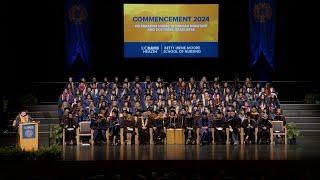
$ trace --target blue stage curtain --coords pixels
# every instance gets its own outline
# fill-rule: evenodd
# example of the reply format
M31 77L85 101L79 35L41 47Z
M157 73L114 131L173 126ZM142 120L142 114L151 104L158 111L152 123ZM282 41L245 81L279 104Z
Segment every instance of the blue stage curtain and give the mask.
M249 8L250 30L250 51L251 56L250 59L250 63L251 67L255 66L261 54L263 55L272 69L276 68L275 67L274 58L275 60L275 41L276 11L276 0L249 0Z
M89 18L90 20L90 6L91 0L65 0L65 8L64 12L65 20L65 35L66 51L67 67L71 67L74 63L78 56L82 59L85 65L89 66L90 54L90 38L89 33L90 23Z

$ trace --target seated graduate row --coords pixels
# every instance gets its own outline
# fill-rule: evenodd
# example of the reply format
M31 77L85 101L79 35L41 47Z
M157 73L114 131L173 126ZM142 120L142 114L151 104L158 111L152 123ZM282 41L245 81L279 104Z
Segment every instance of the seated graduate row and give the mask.
M139 79L135 78L135 86L129 83L126 78L122 85L117 79L117 82L110 82L106 80L103 82L97 82L95 78L92 83L87 83L84 79L79 83L72 82L72 78L67 84L59 99L59 112L61 117L66 108L82 110L85 116L89 115L91 111L98 112L100 108L105 108L109 113L115 105L121 111L125 109L135 114L138 109L142 109L145 111L152 106L154 111L159 111L160 108L165 108L166 114L168 111L167 107L175 106L178 110L180 106L188 106L188 112L192 111L194 106L203 106L201 108L208 108L212 111L215 111L217 107L225 108L227 105L231 104L236 107L238 111L242 106L249 107L255 106L262 109L268 107L271 112L280 106L275 90L269 83L263 86L258 83L254 86L250 79L246 79L245 83L233 83L231 84L226 82L222 83L215 79L214 83L208 82L204 76L199 83L191 78L189 82L182 81L180 77L179 82L165 83L159 77L156 82L152 82L147 77L145 82L139 82Z
M73 112L67 110L67 115L61 120L60 124L63 129L63 144L80 144L86 141L83 136L88 136L90 144L96 144L105 143L113 145L126 144L186 144L198 144L202 145L207 144L252 144L256 143L261 144L268 144L274 142L274 135L273 122L281 122L283 128L285 125L285 118L282 114L281 109L277 108L274 114L269 114L268 108L258 111L255 107L250 111L241 110L238 114L234 107L228 107L225 114L218 109L216 112L195 110L189 113L184 107L177 114L175 109L171 108L168 114L164 113L166 109L162 108L158 111L154 111L151 107L144 111L140 110L133 114L126 110L119 112L116 107L112 109L110 115L105 109L101 109L99 113L93 113L88 120L78 122ZM286 137L276 136L279 142L284 142Z
M159 111L163 107L165 110L165 114L169 114L169 109L174 107L177 115L183 106L190 113L194 112L197 107L201 112L206 111L216 112L219 108L224 116L228 106L233 106L237 112L241 112L240 109L244 109L244 114L255 108L260 112L266 108L272 116L275 112L276 108L280 108L280 104L274 88L268 83L263 86L256 83L255 87L249 78L243 84L239 83L230 84L225 81L223 84L216 79L211 85L204 76L199 83L191 78L189 82L183 82L180 77L178 82L169 83L169 86L165 86L160 78L155 83L147 79L145 83L134 81L138 84L149 84L148 88L142 91L141 86L131 88L132 92L127 89L128 83L126 79L122 87L119 83L105 81L101 83L93 79L93 83L86 83L84 79L79 83L73 83L71 78L59 99L59 113L61 118L67 115L67 109L71 110L77 116L78 122L82 119L88 119L95 113L100 113L100 109L105 109L109 114L114 107L121 113L125 110L134 114L140 110L145 111L150 108L154 111ZM105 88L97 89L98 84L102 87L109 87L112 83L112 89Z

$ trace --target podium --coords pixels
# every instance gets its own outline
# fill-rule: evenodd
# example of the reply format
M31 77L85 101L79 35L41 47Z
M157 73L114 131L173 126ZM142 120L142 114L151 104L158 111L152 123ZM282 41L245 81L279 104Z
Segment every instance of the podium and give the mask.
M19 143L18 143L20 148L26 151L30 151L34 150L34 151L38 150L38 123L24 123L19 125Z
M166 141L167 143L165 144L172 145L170 144L175 144L175 130L170 128L166 130Z
M167 129L166 133L167 137L167 144L178 144L182 145L185 144L184 129Z
M175 144L183 145L185 144L185 140L184 129L175 129L175 135L174 139L175 137L174 143L175 141Z

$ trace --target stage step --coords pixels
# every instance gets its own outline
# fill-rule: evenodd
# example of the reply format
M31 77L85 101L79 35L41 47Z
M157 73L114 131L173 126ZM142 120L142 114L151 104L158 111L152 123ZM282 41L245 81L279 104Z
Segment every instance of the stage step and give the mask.
M283 113L284 115L288 117L295 117L299 116L306 117L320 117L320 110L305 110L307 109L301 110L285 110L284 108Z
M320 105L318 104L305 104L295 103L293 104L281 104L281 108L283 109L283 112L286 117L287 122L292 122L296 123L297 127L301 132L304 136L315 136L320 137Z
M34 118L39 121L40 121L40 124L59 124L60 122L59 118Z
M297 128L301 130L320 130L320 123L296 123Z
M40 124L39 127L39 145L42 146L47 146L49 145L50 131L50 125L46 125Z
M36 119L41 118L58 118L59 116L57 109L56 111L34 111L28 112L32 118Z
M301 123L320 123L320 117L286 117L286 121L288 122Z
M43 125L40 124L39 127L39 132L49 132L50 128L50 125L49 124Z
M48 103L46 102L47 103L42 103L39 105L35 105L27 107L28 111L32 118L36 120L40 121L39 128L39 145L42 146L47 146L49 145L50 131L50 126L52 125L59 124L58 106L57 103L53 103L53 102Z
M52 101L49 102L43 102L45 101L41 102L40 101L39 105L57 105L57 102L55 101L50 102Z
M281 104L281 108L284 110L320 110L320 104Z
M29 112L36 111L57 111L58 109L58 105L56 104L52 104L48 105L38 105L28 106L27 108Z
M305 129L299 131L301 132L303 136L308 136L306 137L311 136L315 136L319 138L320 134L320 130L303 130Z
M48 133L43 133L39 132L39 146L41 147L45 146L49 146L49 137L50 137Z

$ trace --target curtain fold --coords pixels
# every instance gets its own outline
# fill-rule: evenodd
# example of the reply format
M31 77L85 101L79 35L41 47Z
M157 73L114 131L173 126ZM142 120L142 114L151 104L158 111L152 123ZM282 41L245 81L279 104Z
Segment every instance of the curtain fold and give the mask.
M90 19L90 14L91 0L65 0L64 19L65 17L65 33L66 55L66 61L67 67L71 67L79 56L85 65L89 65L90 59Z
M276 15L276 0L249 0L249 10L250 32L250 63L251 67L255 66L260 56L263 55L272 69L276 68L275 67L275 37Z

